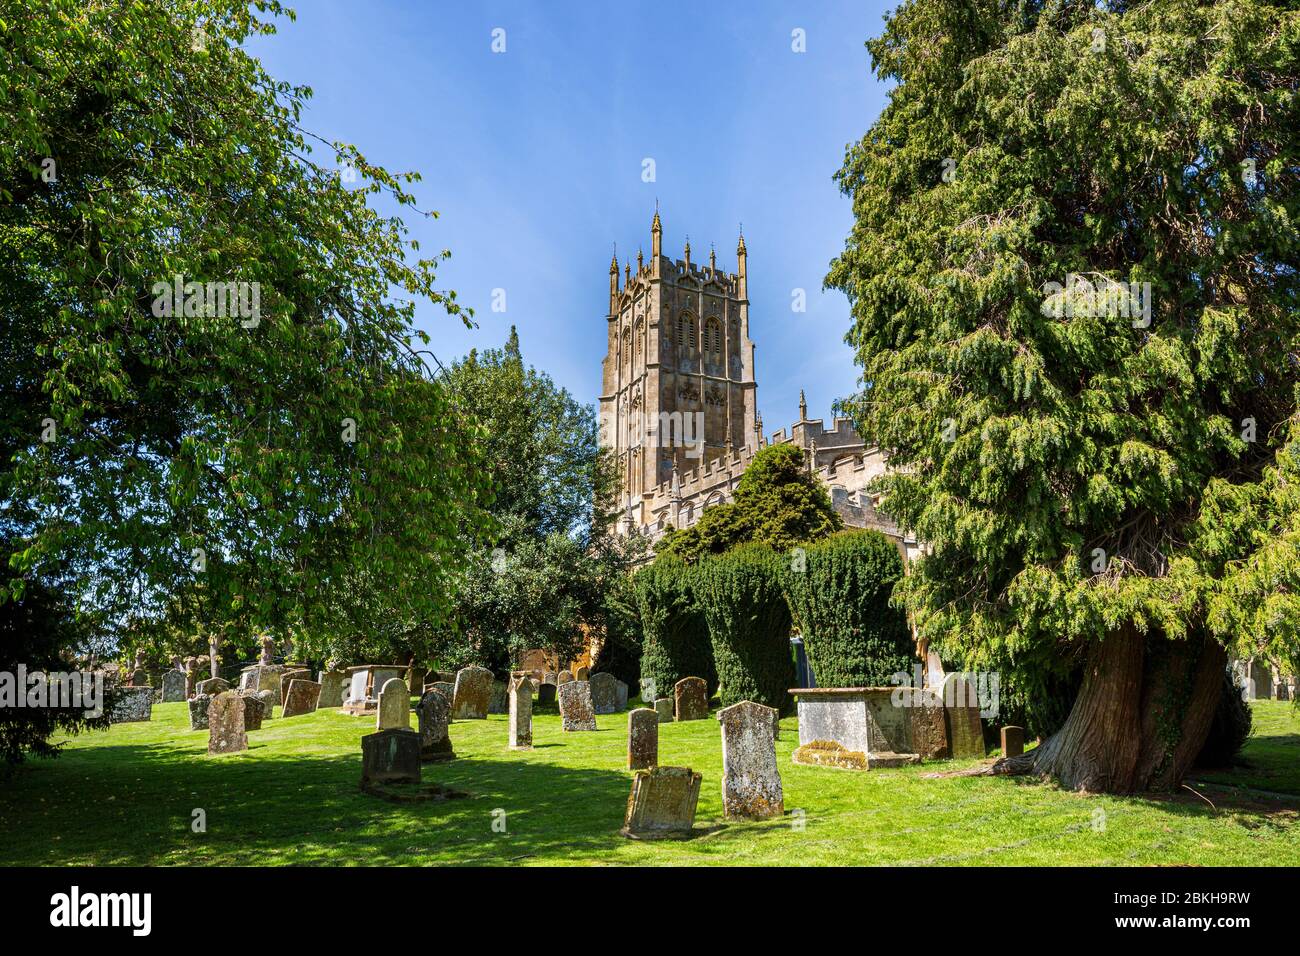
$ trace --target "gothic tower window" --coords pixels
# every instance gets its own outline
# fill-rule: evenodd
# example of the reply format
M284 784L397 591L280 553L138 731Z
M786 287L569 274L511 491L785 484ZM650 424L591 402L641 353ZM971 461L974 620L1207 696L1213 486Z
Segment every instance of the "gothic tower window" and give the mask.
M706 350L714 361L720 360L721 352L721 332L720 325L716 317L711 317L706 321L704 333L704 342Z
M623 361L626 366L630 361L630 340L629 333L626 327L622 331L622 347Z
M677 327L677 344L679 355L686 355L688 348L692 353L697 347L696 331L694 319L688 312L679 316Z
M636 321L633 339L634 343L634 351L635 357L638 361L642 358L644 330L644 322L642 317L638 316Z

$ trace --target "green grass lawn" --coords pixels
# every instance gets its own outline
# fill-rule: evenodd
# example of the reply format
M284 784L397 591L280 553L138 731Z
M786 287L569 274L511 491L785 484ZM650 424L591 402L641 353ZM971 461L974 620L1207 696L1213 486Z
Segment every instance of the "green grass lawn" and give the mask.
M963 766L952 763L861 773L792 765L790 755L798 740L795 720L784 720L777 748L785 792L786 818L757 824L722 820L720 736L716 720L660 725L660 764L689 766L704 775L694 839L678 842L636 842L619 836L630 780L625 763L626 715L599 716L599 732L564 734L554 713L535 718L533 752L509 752L505 716L451 725L457 761L425 768L425 777L471 793L467 799L397 806L359 792L360 736L373 730L373 719L347 717L337 710L266 722L243 754L208 757L206 732L190 732L184 704L155 705L153 720L75 737L57 760L32 762L0 787L0 863L7 865L554 864L609 865L704 864L1285 865L1300 865L1300 721L1287 703L1256 704L1256 730L1243 753L1246 767L1200 776L1194 785L1212 804L1188 791L1163 799L1079 796L1037 781L1015 778L922 778L924 772ZM206 811L207 833L193 833L190 824L196 807ZM505 810L505 833L492 829L496 810Z

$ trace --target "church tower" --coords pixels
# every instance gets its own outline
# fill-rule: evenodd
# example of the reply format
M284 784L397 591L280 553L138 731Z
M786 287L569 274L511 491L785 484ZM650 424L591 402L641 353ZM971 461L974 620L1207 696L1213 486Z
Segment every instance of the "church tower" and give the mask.
M611 261L607 342L600 402L602 444L614 451L621 475L620 506L636 526L650 522L641 504L659 486L721 458L730 458L756 441L754 350L748 331L747 252L742 234L737 247L737 273L719 272L712 249L706 266L693 262L688 238L682 259L674 261L662 254L662 224L657 210L651 226L651 248L648 260L638 251L636 274L626 262L621 285L617 256Z

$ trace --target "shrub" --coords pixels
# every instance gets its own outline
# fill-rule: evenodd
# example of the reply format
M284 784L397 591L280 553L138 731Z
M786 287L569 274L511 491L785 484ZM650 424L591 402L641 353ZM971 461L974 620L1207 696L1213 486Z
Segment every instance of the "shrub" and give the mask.
M782 557L764 545L746 545L716 557L702 560L697 569L696 590L706 620L718 674L721 702L724 707L747 699L788 713L793 707L789 691L796 675L790 646L791 616L781 585Z
M793 618L800 631L819 687L889 686L892 674L911 671L915 660L914 644L904 612L889 605L894 584L903 574L903 562L897 548L884 534L870 529L842 532L807 548L803 555L785 560L782 582Z
M635 578L636 596L643 634L641 676L653 679L659 696L671 696L674 684L683 677L694 676L706 679L710 695L717 689L717 676L707 626L694 594L692 568L678 559L660 556L652 565L637 572Z

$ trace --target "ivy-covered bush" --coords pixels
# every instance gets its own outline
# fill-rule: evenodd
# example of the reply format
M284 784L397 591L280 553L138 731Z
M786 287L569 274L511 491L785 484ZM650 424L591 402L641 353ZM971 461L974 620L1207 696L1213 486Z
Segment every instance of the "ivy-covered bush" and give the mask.
M914 644L904 612L889 605L894 585L903 575L902 557L894 543L882 533L872 530L843 531L788 557L783 563L782 583L793 619L800 632L819 687L889 686L891 676L899 672L911 673L915 660Z
M744 545L719 556L703 559L696 568L696 592L706 620L718 673L721 703L725 707L746 699L789 713L793 708L789 692L796 675L790 646L791 616L781 584L782 557L765 545Z
M661 556L652 564L635 574L635 589L643 636L641 666L641 677L654 679L658 696L671 696L676 682L686 676L705 678L711 696L716 690L718 681L708 629L694 592L694 569L678 558Z

